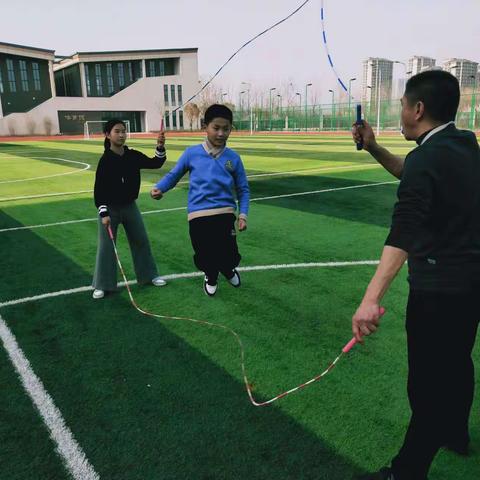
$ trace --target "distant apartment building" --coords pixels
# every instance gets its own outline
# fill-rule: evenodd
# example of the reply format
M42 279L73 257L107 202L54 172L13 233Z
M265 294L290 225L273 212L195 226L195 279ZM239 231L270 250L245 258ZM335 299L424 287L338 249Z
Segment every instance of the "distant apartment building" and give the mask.
M472 89L476 84L479 73L479 64L480 63L464 59L453 58L446 60L443 64L443 69L449 72L457 78L459 82L461 90L468 90Z
M427 70L434 69L436 65L436 60L432 58L428 57L420 56L413 56L408 60L407 71L407 76L409 77L417 74L423 71Z
M370 57L363 62L362 95L362 101L370 103L371 108L375 108L378 101L390 100L392 96L393 61L382 58L374 58Z

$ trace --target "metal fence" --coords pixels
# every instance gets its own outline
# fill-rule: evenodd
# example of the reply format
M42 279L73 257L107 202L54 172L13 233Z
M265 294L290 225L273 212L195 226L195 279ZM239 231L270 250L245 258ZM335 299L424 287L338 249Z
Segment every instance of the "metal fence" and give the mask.
M334 131L349 130L356 119L356 102L349 103L325 104L301 106L263 108L252 106L252 108L238 109L234 110L234 124L236 130L245 131ZM381 130L399 130L401 106L399 100L389 100L376 103L362 103L362 109L363 115L373 128ZM462 95L456 121L458 127L473 130L480 129L480 95L469 94Z

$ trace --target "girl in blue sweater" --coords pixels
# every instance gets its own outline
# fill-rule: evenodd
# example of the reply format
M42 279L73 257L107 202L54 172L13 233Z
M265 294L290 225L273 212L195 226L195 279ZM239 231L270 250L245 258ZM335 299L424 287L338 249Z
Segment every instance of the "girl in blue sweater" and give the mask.
M203 287L206 294L212 297L217 292L219 272L223 274L232 286L241 287L240 275L236 269L241 259L236 240L235 217L237 206L233 193L235 189L239 205L238 228L240 232L246 230L249 205L249 188L243 164L238 154L225 145L231 132L233 118L232 111L224 105L214 104L205 111L206 139L202 144L187 148L173 169L158 182L151 192L152 198L159 199L169 190L173 188L184 175L189 171L188 218L191 241L194 251L194 262L198 269L205 273Z

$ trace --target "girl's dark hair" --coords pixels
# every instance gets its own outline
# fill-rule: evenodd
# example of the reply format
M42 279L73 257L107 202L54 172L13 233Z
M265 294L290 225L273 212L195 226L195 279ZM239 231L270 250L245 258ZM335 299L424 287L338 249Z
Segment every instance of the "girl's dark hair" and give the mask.
M110 145L111 145L110 141L106 136L108 133L109 135L111 131L115 125L120 124L124 126L126 129L126 125L125 122L119 119L115 118L108 120L104 127L103 126L103 131L105 135L104 145L104 149L106 150L110 149Z
M205 112L204 119L204 124L207 125L215 118L222 118L228 120L232 125L233 121L233 113L229 108L224 105L216 104L212 104L214 105L209 106Z
M413 105L418 101L423 101L425 108L425 112L432 120L444 122L455 120L460 98L460 94L459 83L456 77L446 71L438 70L428 70L420 73L410 78L406 84L405 95L408 101L409 105Z

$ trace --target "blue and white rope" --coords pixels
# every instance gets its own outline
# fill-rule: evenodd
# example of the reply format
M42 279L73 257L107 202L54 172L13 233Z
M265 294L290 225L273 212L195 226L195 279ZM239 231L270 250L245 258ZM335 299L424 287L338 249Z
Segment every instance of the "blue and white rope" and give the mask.
M328 60L329 64L339 83L345 92L348 92L348 89L345 84L342 80L337 72L332 59L329 49L327 41L325 26L325 17L324 0L321 0L321 21L323 41L325 50Z

